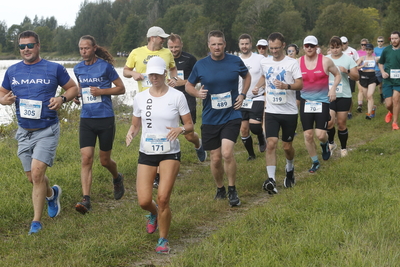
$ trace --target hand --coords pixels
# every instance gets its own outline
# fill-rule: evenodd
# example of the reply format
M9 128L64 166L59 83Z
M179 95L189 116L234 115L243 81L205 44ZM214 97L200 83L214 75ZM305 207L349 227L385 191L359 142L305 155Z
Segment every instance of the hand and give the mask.
M133 139L133 135L129 130L126 136L126 147L128 147L132 141Z
M50 110L56 110L56 111L60 109L61 108L63 103L63 99L60 97L52 97L49 102L50 102L48 106Z
M16 99L16 97L17 96L13 95L12 91L9 91L8 93L4 95L2 99L1 104L6 105L10 105L14 103Z
M81 102L80 101L79 97L81 97L81 94L78 94L78 96L76 96L73 100L74 103L78 105L80 105Z
M96 87L90 86L90 92L92 96L101 96L101 89L98 87Z
M198 91L198 95L197 97L201 99L205 99L207 96L208 90L204 89L204 85L202 85L200 89Z
M258 87L254 87L252 90L253 95L258 95L258 93L260 88Z
M389 78L389 74L387 72L383 72L382 75L383 78L385 79Z
M276 80L272 83L275 85L276 89L287 89L287 85L284 83L278 80Z
M182 132L182 128L178 127L177 128L171 127L165 127L171 131L166 135L168 136L166 136L169 141L174 141Z
M176 81L173 79L168 79L168 83L167 81L168 86L173 87L177 86L176 85Z
M135 72L133 72L132 76L135 81L140 81L144 79L144 77L141 73Z
M242 105L245 98L244 96L240 94L236 99L234 106L235 111L236 110L240 109Z
M336 100L336 90L329 90L328 97L329 101L332 102Z

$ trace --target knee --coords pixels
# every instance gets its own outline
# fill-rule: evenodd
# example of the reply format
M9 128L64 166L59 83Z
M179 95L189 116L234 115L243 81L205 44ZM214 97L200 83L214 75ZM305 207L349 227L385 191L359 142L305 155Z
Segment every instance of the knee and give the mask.
M159 212L161 212L168 208L169 206L169 197L163 196L158 196L157 199L158 208Z
M150 199L142 200L138 199L138 203L140 207L144 210L150 210L151 208L152 202L153 204L151 197Z
M82 165L92 165L93 163L93 156L90 156L82 155L81 159L82 163Z

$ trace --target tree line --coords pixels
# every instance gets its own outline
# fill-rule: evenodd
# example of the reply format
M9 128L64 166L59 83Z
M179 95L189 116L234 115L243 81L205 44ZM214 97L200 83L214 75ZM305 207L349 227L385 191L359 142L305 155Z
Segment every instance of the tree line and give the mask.
M40 19L36 16L32 19L26 16L20 24L14 24L7 28L6 21L0 21L0 52L18 54L16 42L19 33L26 30L35 30L41 38L41 48L43 52L56 52L61 55L70 54L76 51L79 38L83 35L89 34L95 37L99 45L106 47L115 55L119 52L129 52L134 48L146 44L146 33L148 28L155 25L162 27L166 32L179 34L183 39L185 50L199 57L203 56L208 52L206 40L207 33L211 30L218 29L226 33L227 51L238 51L237 39L240 34L245 33L252 35L255 40L262 38L266 39L270 33L278 31L284 34L287 43L297 43L299 46L306 35L313 34L319 39L320 44L327 45L331 36L336 35L340 36L345 35L351 44L358 45L362 37L372 40L381 35L389 38L391 31L400 30L400 21L398 17L400 10L400 0L347 0L343 2L335 0L236 0L226 1L204 0L99 0L95 3L84 0L81 5L74 24L71 28L58 24L55 17L45 18Z

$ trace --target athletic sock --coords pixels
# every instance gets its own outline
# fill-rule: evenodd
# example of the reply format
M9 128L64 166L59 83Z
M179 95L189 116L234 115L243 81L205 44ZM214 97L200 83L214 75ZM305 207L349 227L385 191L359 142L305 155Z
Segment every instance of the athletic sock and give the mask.
M338 136L341 144L341 148L344 149L346 149L347 145L348 135L348 130L346 127L346 129L342 131L338 130Z
M251 135L247 136L249 137L243 137L241 138L243 143L245 147L248 152L249 156L251 156L255 157L254 149L253 147L253 143Z
M311 157L312 162L316 162L319 161L318 158L317 154L316 156Z
M335 132L335 130L336 132L335 127L334 127L330 129L329 128L327 132L328 134L328 140L330 144L333 144L334 142Z
M286 171L292 171L294 167L293 162L294 164L294 160L290 160L286 159Z
M275 181L275 178L276 166L268 166L266 167L267 173L269 178L273 178Z

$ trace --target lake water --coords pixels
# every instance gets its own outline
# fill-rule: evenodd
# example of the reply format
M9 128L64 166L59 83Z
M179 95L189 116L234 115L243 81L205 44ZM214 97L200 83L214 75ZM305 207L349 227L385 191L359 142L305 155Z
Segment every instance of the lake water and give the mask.
M117 72L124 83L126 91L124 95L114 96L112 97L118 97L121 102L128 105L133 105L133 98L136 93L138 89L137 82L131 78L127 78L123 77L123 68L116 68ZM4 106L0 104L0 125L10 123L15 113L15 105L8 106ZM8 67L22 60L0 60L0 86L4 78L5 73ZM73 68L67 68L67 70L72 79L76 81L75 76L73 72ZM54 61L61 64L68 63L78 63L78 61ZM58 96L60 92L57 92L56 96ZM62 89L59 87L59 91Z

